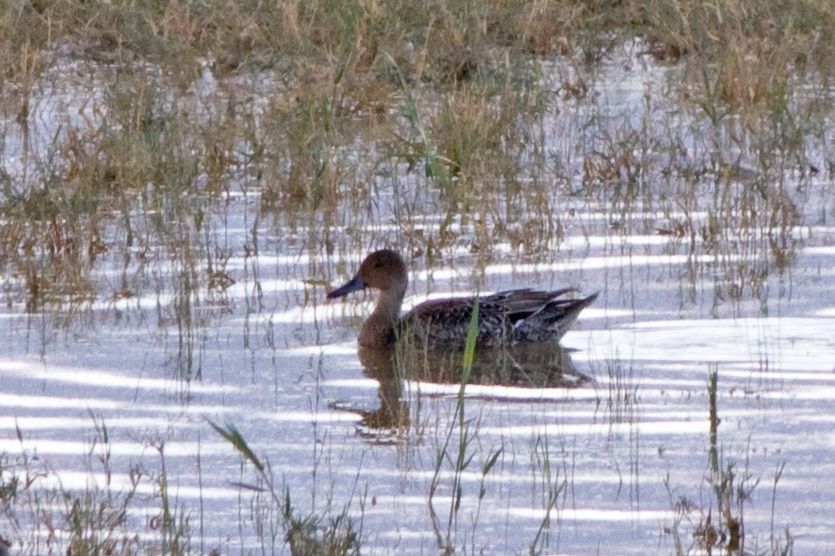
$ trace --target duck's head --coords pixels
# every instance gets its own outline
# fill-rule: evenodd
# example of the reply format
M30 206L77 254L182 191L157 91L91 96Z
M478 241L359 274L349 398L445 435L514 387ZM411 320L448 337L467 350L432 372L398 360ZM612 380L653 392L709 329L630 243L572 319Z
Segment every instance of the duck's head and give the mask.
M393 294L401 297L405 292L408 281L406 266L400 255L392 250L384 249L373 252L364 259L356 275L348 282L339 288L328 293L327 298L332 299L344 296L350 293L367 288L375 288L380 290L385 294Z

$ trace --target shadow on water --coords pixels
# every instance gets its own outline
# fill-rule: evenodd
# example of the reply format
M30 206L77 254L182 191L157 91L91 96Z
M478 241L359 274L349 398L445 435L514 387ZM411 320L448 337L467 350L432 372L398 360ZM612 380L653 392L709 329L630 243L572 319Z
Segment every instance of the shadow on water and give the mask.
M425 350L407 346L399 346L395 348L382 350L359 347L358 354L365 375L379 382L377 393L380 403L377 410L363 410L337 405L333 408L352 412L361 416L362 434L376 439L375 431L403 430L410 425L409 404L403 390L404 382L427 383L442 385L460 385L463 363L463 353L459 351ZM592 379L576 369L569 350L555 344L541 343L498 349L484 349L475 351L469 385L537 389L548 388L576 388L591 385ZM513 394L498 387L495 391L483 391L477 396L483 399L513 399Z

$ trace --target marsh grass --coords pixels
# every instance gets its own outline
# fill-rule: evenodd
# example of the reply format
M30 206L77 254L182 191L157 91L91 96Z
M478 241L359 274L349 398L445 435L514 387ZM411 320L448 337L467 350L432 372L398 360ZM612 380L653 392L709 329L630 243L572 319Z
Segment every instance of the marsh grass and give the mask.
M284 541L294 556L302 556L359 554L362 543L362 524L365 501L360 502L361 512L359 518L351 516L351 502L347 503L338 511L332 511L330 502L324 513L300 513L292 503L289 486L277 484L268 461L261 460L254 452L238 429L231 422L221 426L209 420L210 426L233 447L237 450L243 459L254 466L259 483L265 486L239 484L242 488L256 492L266 492L275 506L280 508L281 526L284 532Z
M605 414L610 425L623 424L635 424L639 418L639 388L634 376L634 370L632 364L620 359L610 360L605 363L607 379L606 384Z
M192 522L191 509L177 502L169 486L164 441L151 441L150 445L160 455L157 471L131 466L128 473L129 487L116 487L111 481L115 473L111 461L111 446L107 427L101 415L91 414L95 431L87 455L88 472L99 479L91 481L85 489L65 488L60 483L60 474L24 449L16 460L0 455L0 513L4 518L4 528L0 543L8 544L15 554L67 553L72 554L190 554L207 539L197 538ZM267 493L272 510L258 507L258 528L265 546L288 546L293 555L339 555L359 553L362 539L362 517L366 494L362 494L360 518L353 517L350 502L341 509L332 510L332 501L328 501L324 513L301 513L291 500L289 488L276 484L268 462L260 460L234 425L221 426L210 423L255 469L258 481L254 484L237 483L242 492L251 492L257 496ZM137 523L136 514L145 514L145 527ZM276 525L284 532L277 544L275 531ZM154 491L151 497L141 494L141 489ZM23 433L18 429L18 438L23 442Z
M470 464L475 454L472 445L477 436L478 419L465 419L466 388L472 370L479 325L479 304L477 298L474 303L468 326L461 367L460 383L454 414L441 438L441 444L436 448L433 477L430 483L428 496L429 510L435 532L438 549L445 554L451 554L455 552L456 541L455 536L463 494L462 474ZM445 460L452 466L452 483L449 488L451 493L447 520L445 524L439 519L434 506L434 497L441 483L441 473ZM487 476L501 453L500 449L489 456L483 467L482 477ZM483 481L478 500L484 496ZM457 431L457 446L453 442L453 435Z
M731 554L762 553L776 555L792 554L794 539L788 528L776 533L774 523L779 514L776 509L777 489L786 464L779 465L774 474L772 484L770 526L767 534L768 542L762 542L767 532L746 529L745 512L752 504L753 493L760 484L760 477L751 474L748 456L743 463L724 457L718 429L720 423L718 403L719 372L714 367L709 374L707 389L709 429L707 475L704 479L709 495L699 503L683 495L676 497L668 474L664 481L674 514L673 524L665 531L672 536L676 554L689 553L693 548L709 553L716 550ZM682 522L689 521L694 517L689 530L693 539L693 546L685 548L686 540L682 538Z
M114 475L122 472L114 469L111 460L112 444L103 416L91 413L93 432L85 459L90 479L85 489L62 486L60 472L51 468L41 458L22 447L20 456L13 459L4 454L0 459L0 511L11 536L8 540L14 554L122 554L153 553L177 555L190 553L191 532L188 512L183 506L175 506L168 490L164 444L158 443L160 466L155 472L131 464L126 474L127 486L115 486ZM144 528L138 523L136 514L151 515ZM155 493L149 497L140 492L147 485ZM18 440L23 443L24 433L18 429Z
M559 529L559 520L554 520L553 516L561 508L560 499L564 502L568 493L569 484L566 472L561 474L562 469L552 461L552 450L550 449L548 436L543 434L535 437L532 441L532 459L536 463L535 471L539 476L537 482L541 481L542 491L543 516L536 533L529 546L529 555L540 554L550 548L550 535L553 525L553 521L557 521L555 529Z
M240 183L259 189L263 212L292 226L303 225L315 213L320 231L309 245L325 244L330 253L361 241L377 198L395 186L397 230L385 237L407 240L413 252L435 258L465 242L483 262L496 256L492 246L504 239L519 256L545 255L556 249L568 224L558 209L559 195L601 200L615 215L648 206L694 214L709 210L712 218L669 221L676 238L689 238L694 262L704 253L719 267L716 299L765 298L767 276L790 266L795 248L789 230L799 222L798 195L786 183L797 172L803 181L821 163L807 160L811 133L823 107L798 95L802 77L815 90L824 90L832 70L831 14L822 2L801 2L779 11L771 7L650 1L629 5L454 1L414 4L396 1L237 3L220 0L197 6L146 2L77 3L64 0L29 2L6 2L0 20L6 39L0 47L11 85L3 109L7 128L26 145L41 80L60 83L65 60L83 60L102 85L93 98L81 100L93 116L85 122L66 121L22 178L13 166L4 167L0 252L10 263L30 310L49 302L82 304L101 294L90 270L111 254L138 263L159 244L179 252L181 238L189 239L185 265L201 289L230 283L201 224L220 200ZM543 79L542 57L559 55L594 88L594 64L631 36L642 37L650 55L680 58L684 78L668 91L695 114L689 130L665 129L648 100L642 123L599 126L576 164L550 154L543 127L571 104ZM423 226L412 215L432 203L444 217L437 229ZM137 281L126 275L113 296L133 296ZM199 85L208 74L217 88L203 97ZM266 76L267 87L245 83L256 72ZM694 280L706 270L700 266L689 272ZM742 260L734 253L742 240Z

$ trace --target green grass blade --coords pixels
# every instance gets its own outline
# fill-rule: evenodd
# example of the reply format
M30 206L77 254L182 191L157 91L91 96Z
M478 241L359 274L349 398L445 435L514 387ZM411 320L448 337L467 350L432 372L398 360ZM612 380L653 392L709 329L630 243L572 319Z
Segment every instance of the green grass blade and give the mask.
M479 328L479 300L476 298L473 305L473 309L468 327L463 358L463 364L461 381L462 385L467 384L469 380L473 366L475 349Z
M240 431L232 423L227 423L222 427L211 420L207 419L208 422L213 429L231 444L248 460L260 471L263 472L265 468L264 464L259 459L248 445Z

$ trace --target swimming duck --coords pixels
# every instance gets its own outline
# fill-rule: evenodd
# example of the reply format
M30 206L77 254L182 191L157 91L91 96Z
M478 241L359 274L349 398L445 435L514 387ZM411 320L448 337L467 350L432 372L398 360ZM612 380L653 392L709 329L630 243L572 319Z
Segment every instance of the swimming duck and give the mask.
M401 307L408 283L407 268L401 256L393 250L383 249L372 253L365 258L355 276L345 284L327 294L327 299L334 299L367 288L374 288L380 291L375 309L363 324L358 337L359 344L367 348L382 349L391 346L397 338L409 333L417 345L430 349L460 349L464 347L469 323L476 297L461 297L427 301L418 305L401 318ZM508 290L477 298L479 303L479 324L476 347L498 347L537 342L558 341L583 309L597 298L597 293L584 298L566 297L574 289L567 288L550 291L527 289Z

